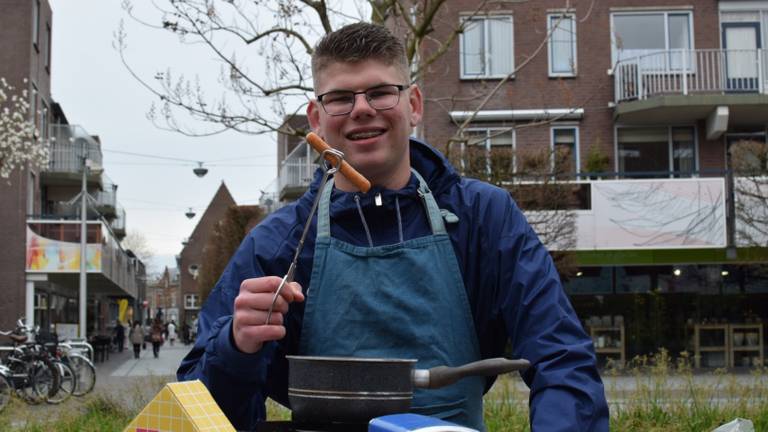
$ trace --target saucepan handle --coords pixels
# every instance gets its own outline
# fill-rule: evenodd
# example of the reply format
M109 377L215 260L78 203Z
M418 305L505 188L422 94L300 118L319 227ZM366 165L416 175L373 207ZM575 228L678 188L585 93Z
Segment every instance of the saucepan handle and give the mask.
M470 376L492 376L528 368L530 366L530 362L524 359L491 358L478 361L455 367L439 366L428 369L417 369L413 370L413 386L423 388L440 388L454 383L462 378Z

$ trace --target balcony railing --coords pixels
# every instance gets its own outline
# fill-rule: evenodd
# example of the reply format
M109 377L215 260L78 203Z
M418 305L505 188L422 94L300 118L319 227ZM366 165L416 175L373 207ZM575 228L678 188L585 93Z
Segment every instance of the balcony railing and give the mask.
M33 273L78 273L80 258L80 221L31 219L28 221L27 242L27 256L26 271ZM135 297L140 277L144 270L141 262L127 254L103 221L87 221L87 271L102 276L128 295Z
M116 205L116 218L111 221L110 226L117 236L125 235L126 225L126 213L124 208L118 203Z
M311 182L314 170L319 166L309 158L298 158L293 160L283 162L280 171L280 183L281 189L288 187L308 187Z
M61 125L57 124L51 126L50 160L48 168L48 172L78 173L81 172L83 163L83 152L85 149L85 156L96 164L101 166L103 159L100 144L80 126L74 125Z
M664 95L688 95L692 93L763 93L768 92L768 49L699 49L697 50L671 50L655 52L626 59L617 63L614 71L615 99L616 103Z
M117 185L114 184L111 179L104 174L102 174L102 190L95 193L95 197L96 204L99 210L104 216L109 218L115 216L116 204L116 195Z

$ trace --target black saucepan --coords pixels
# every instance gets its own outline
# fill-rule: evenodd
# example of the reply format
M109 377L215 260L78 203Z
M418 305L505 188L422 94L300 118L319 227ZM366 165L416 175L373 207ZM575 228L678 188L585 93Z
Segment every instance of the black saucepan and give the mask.
M372 418L389 414L407 412L410 408L414 387L427 388L441 388L468 376L491 376L527 368L531 364L526 360L511 360L503 358L486 359L456 367L437 366L430 369L414 369L417 360L407 359L388 359L333 357L287 356L289 363L289 384L288 395L294 421L313 423L320 422L366 423Z

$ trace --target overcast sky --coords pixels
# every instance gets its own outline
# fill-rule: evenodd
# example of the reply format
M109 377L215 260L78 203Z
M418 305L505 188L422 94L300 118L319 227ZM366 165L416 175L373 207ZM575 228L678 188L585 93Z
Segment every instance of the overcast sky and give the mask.
M70 123L83 126L90 134L100 135L104 157L105 173L118 185L117 200L127 211L127 233L139 232L149 241L156 254L154 269L175 265L172 257L180 252L182 239L189 236L220 184L224 181L238 204L255 204L264 188L276 178L275 136L248 136L232 133L203 138L192 138L158 129L145 117L154 97L129 75L113 46L114 35L122 18L126 18L118 0L49 0L53 11L52 74L52 98L61 104ZM201 48L192 48L181 45L174 36L162 31L149 29L126 19L129 61L140 74L149 78L170 67L191 77L197 73L201 64L213 64L212 54ZM247 166L212 167L205 178L197 178L192 172L192 166L169 165L163 160L143 158L119 154L113 151L132 152L202 161L214 161L236 157L238 164ZM216 76L202 77L201 85L211 93L217 90ZM194 208L198 216L189 220L184 214L189 206ZM134 2L145 5L150 2Z

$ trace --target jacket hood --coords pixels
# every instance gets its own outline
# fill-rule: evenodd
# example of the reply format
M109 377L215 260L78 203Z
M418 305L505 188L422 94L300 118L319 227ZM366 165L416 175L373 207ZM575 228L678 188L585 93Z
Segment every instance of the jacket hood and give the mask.
M433 195L437 196L447 191L460 180L460 176L444 155L425 142L412 137L410 137L410 150L411 167L417 171L426 181ZM336 189L333 193L331 204L331 213L335 215L350 210L356 211L355 196L359 197L360 203L363 207L370 205L377 194L381 194L385 202L385 206L393 204L395 196L402 197L417 197L418 181L412 174L409 182L405 187L399 190L393 190L385 189L379 186L373 186L367 193L357 192L344 192ZM308 191L300 200L302 205L310 206L320 185L323 175L323 170L319 167L315 172Z

